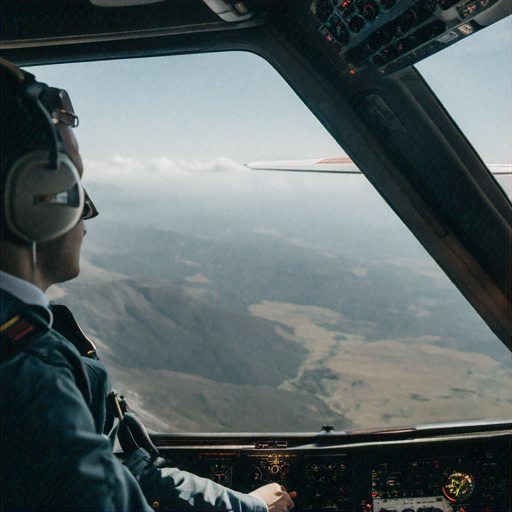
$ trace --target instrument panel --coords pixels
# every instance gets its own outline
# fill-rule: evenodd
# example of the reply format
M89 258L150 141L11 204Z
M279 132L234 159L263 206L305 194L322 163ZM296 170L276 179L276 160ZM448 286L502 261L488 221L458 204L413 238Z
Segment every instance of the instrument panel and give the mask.
M367 443L328 447L299 446L281 449L237 447L191 447L159 448L178 467L242 492L249 492L270 482L276 482L297 493L294 510L302 511L403 512L489 512L511 510L510 475L510 449L511 437L509 432L501 435L473 436L455 440L442 438L415 442Z
M499 0L322 0L315 0L309 4L309 16L304 16L302 22L306 29L333 55L338 55L338 64L351 74L365 67L375 68L384 75L414 64L420 60L472 34L507 15L507 6Z

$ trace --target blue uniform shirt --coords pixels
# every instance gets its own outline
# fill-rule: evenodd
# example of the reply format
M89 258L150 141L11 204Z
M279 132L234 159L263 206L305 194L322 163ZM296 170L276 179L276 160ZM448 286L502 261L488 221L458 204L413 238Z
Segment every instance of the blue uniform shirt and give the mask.
M33 311L47 322L48 333L23 347L16 355L2 363L0 407L2 442L1 500L3 510L43 510L152 511L148 503L158 502L162 510L224 510L265 512L266 506L257 498L234 491L176 468L157 469L142 450L136 451L124 466L112 453L109 440L100 434L104 419L103 403L110 386L108 371L100 362L83 358L69 341L50 328L51 314L45 313L47 306L40 299L28 304L3 289L0 293L1 319L2 327L12 321L20 311Z

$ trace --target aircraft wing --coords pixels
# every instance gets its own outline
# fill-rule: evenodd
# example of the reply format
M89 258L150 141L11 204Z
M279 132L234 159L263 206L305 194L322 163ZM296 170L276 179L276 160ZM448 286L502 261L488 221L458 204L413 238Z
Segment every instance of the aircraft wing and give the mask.
M330 173L353 174L362 174L354 162L349 157L342 157L340 158L306 159L296 160L260 161L246 163L246 167L253 170L264 170L296 172L311 172Z
M512 175L512 164L487 164L487 166L490 171L493 175L499 176L508 175Z
M349 157L337 157L333 158L308 159L290 160L262 161L249 162L243 165L252 170L275 171L298 172L340 173L338 174L362 174L354 162ZM512 164L487 164L487 167L492 174L496 176L512 175Z

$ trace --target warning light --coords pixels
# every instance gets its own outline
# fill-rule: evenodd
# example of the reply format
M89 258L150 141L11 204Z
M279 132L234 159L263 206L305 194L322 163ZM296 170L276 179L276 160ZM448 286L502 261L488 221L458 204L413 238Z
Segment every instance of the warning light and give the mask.
M357 72L353 69L352 69L348 72L353 75Z
M372 497L375 497L373 498L377 497L378 493L379 492L374 492L376 491L372 492Z
M342 3L342 7L345 7L349 5L350 3L350 1L345 1L343 2Z

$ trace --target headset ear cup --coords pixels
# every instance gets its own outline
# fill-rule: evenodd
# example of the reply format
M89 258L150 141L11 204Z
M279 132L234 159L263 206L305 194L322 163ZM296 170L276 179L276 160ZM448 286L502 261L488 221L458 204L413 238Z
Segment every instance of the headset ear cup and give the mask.
M15 236L27 242L43 242L60 236L71 230L79 221L82 215L84 202L84 194L79 174L69 156L64 153L59 153L59 167L55 170L48 169L48 151L34 151L26 154L14 162L7 174L4 193L4 213L7 226Z

